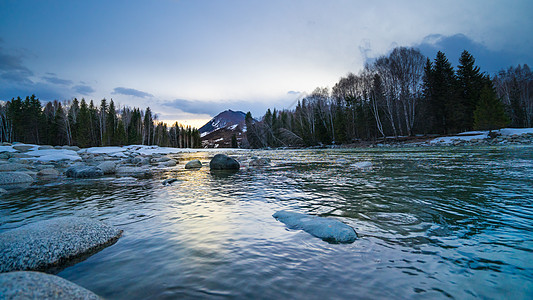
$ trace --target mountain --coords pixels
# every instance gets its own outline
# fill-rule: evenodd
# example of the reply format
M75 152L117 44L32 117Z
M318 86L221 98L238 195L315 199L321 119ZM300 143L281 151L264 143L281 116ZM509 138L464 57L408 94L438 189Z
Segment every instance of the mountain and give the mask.
M237 111L227 110L220 113L199 129L200 134L203 136L217 130L240 124L244 124L246 114L241 111Z
M245 123L245 113L241 111L226 110L226 111L220 113L199 129L203 146L207 148L226 148L231 147L231 141L233 136L235 136L239 145L242 140L243 134L246 130Z

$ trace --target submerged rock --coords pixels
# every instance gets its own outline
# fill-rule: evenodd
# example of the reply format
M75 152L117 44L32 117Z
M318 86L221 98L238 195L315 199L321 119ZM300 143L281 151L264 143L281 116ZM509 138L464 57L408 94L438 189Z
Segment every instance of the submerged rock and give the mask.
M373 167L372 162L368 161L360 161L362 162L357 162L353 164L349 165L353 168L358 169L369 169Z
M68 169L65 173L66 176L74 178L92 178L99 177L104 175L104 173L100 168L93 166L73 166Z
M2 299L100 299L97 295L86 289L58 276L38 272L24 271L19 271L0 274L0 294Z
M269 166L271 161L269 158L254 158L256 159L252 159L249 164L251 166Z
M222 154L216 154L210 162L210 169L213 170L239 170L240 166L239 162L236 160L226 155Z
M25 173L21 172L0 172L0 187L6 189L10 189L26 187L33 183L34 179L29 175Z
M85 218L71 217L62 217L38 222L0 233L0 273L21 270L48 270L60 267L67 264L71 261L96 252L102 248L115 242L120 236L122 231L101 222Z
M185 166L185 169L195 169L203 167L202 166L202 162L201 164L200 160L196 159L196 160L189 161Z
M282 210L275 213L272 217L285 224L291 229L298 229L303 230L312 235L328 242L339 243L353 243L357 238L357 234L353 228L337 220L328 218L321 217L286 211Z

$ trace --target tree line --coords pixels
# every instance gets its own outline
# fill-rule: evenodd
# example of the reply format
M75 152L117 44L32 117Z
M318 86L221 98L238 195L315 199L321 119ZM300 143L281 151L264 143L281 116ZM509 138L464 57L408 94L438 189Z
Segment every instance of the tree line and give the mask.
M527 65L503 70L492 78L476 66L474 57L466 50L462 52L456 70L440 50L432 61L418 50L413 48L397 47L389 54L367 64L359 74L350 73L338 81L332 88L318 88L299 101L293 110L267 110L263 118L257 122L249 112L245 119L247 128L246 139L242 146L254 148L270 147L326 145L351 143L363 140L376 140L381 138L433 134L452 134L472 130L491 130L507 126L518 127L530 127L533 122L533 74Z
M22 99L18 97L0 104L0 142L20 142L34 144L63 145L75 145L80 147L111 146L117 146L137 144L142 145L156 145L166 147L193 148L201 146L200 135L196 128L186 127L176 122L170 127L165 123L157 120L157 115L153 114L148 106L145 111L138 108L123 107L118 109L112 100L102 99L98 108L92 100L88 103L84 98L79 101L75 98L71 100L62 102L56 101L47 102L43 108L37 96L33 95Z

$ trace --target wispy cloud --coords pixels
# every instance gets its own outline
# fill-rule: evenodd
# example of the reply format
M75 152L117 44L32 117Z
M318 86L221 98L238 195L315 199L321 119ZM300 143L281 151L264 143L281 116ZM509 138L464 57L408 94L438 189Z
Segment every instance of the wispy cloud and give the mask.
M15 54L11 54L6 52L1 46L0 48L0 78L7 81L18 83L30 84L34 82L29 77L33 76L33 72L23 64L23 55L19 53Z
M53 75L49 76L45 76L41 78L44 80L50 83L60 85L66 85L68 86L73 84L73 81L65 79L58 78L57 76ZM50 74L52 73L48 73L46 74Z
M118 94L132 96L143 98L153 97L153 95L142 91L130 88L118 87L116 87L112 93L113 94Z
M90 86L86 85L77 85L73 87L73 90L78 93L84 95L88 95L92 94L95 90Z

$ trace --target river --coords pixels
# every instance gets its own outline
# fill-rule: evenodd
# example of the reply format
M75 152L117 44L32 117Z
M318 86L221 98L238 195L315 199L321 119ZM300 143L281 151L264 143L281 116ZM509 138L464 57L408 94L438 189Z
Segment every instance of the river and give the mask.
M173 155L181 164L146 179L105 177L100 179L70 180L40 184L23 191L6 195L0 201L0 231L58 216L84 216L104 221L123 229L124 233L117 243L56 274L76 283L107 299L174 299L179 298L314 299L455 298L532 299L533 288L533 146L507 146L503 147L445 147L361 149L231 151L225 152L242 162L243 168L235 174L212 174L207 167L192 171L182 169L186 160L199 159L206 165L215 152L182 153ZM298 230L290 230L271 215L281 209L335 218L353 227L360 237L352 244L331 244ZM271 158L272 166L264 168L253 168L246 166L251 156ZM161 180L173 177L179 180L165 187ZM359 168L362 162L371 162L371 167Z

